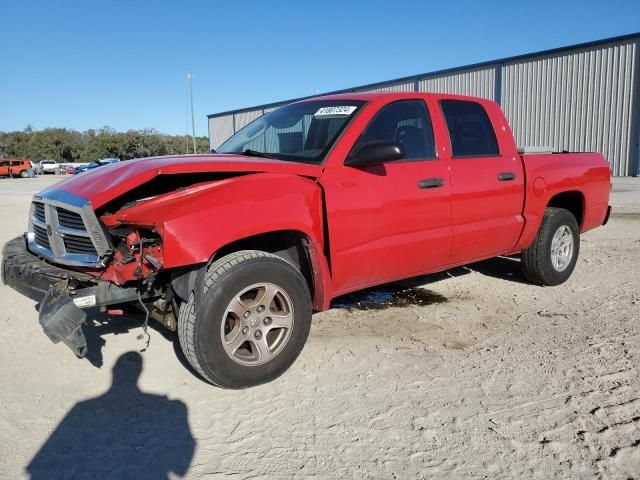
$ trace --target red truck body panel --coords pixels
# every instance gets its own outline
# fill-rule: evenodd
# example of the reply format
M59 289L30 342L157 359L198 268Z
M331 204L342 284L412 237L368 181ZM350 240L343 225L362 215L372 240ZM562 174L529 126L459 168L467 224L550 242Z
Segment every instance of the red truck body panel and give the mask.
M323 221L321 207L321 193L316 183L311 180L292 175L272 173L261 173L243 177L237 177L203 184L177 193L165 194L103 218L106 225L131 224L156 228L163 234L164 266L168 268L207 262L215 251L228 244L240 239L274 231L289 230L301 232L322 249L323 245Z
M358 99L371 98L370 102L350 126L334 149L326 163L326 169L320 179L326 194L334 292L339 294L382 283L438 270L503 253L515 246L523 227L524 175L521 157L518 153L510 129L499 108L494 102L474 99L486 109L495 130L501 154L500 158L475 158L453 159L447 129L438 103L442 98L468 100L462 96L405 93L389 93L366 96L346 94L342 97ZM379 166L357 169L344 167L343 162L365 127L383 105L402 99L424 99L431 116L436 144L437 160L394 162ZM431 177L445 178L445 187L433 190L417 189L420 180ZM498 174L504 171L516 172L516 180L508 183L497 182Z
M96 210L111 200L150 180L159 175L188 174L201 174L219 172L253 173L262 172L281 173L315 178L323 171L321 166L296 163L277 160L231 155L213 154L215 155L190 155L154 157L116 163L82 173L55 185L56 189L64 190L87 199Z
M54 186L90 200L95 210L158 176L224 172L225 178L209 180L175 191L165 192L118 211L104 213L101 219L107 227L131 225L155 229L163 237L162 254L164 269L206 262L224 246L246 237L277 231L297 231L308 239L315 287L314 309L326 309L332 297L369 286L436 271L524 249L533 242L545 209L555 195L574 191L584 199L581 232L601 225L606 215L610 187L609 166L600 154L519 155L508 123L497 104L487 100L449 95L394 92L390 93L337 95L324 98L367 101L341 135L321 166L235 155L210 155L159 157L118 163L79 175ZM383 106L404 99L424 100L433 126L436 154L435 159L391 162L369 167L351 168L343 164L364 129ZM486 111L495 132L500 155L454 158L440 102L443 98L478 102ZM431 190L417 188L421 180L434 177L443 179L443 187ZM119 268L112 263L102 275L118 278L111 269ZM514 176L505 182L498 178L506 172Z
M523 159L527 173L526 198L523 211L525 226L514 251L519 251L529 246L533 242L546 207L554 196L568 192L579 192L582 198L584 207L580 231L585 232L602 225L607 213L609 198L611 188L609 164L600 153L570 153L564 154L524 155Z

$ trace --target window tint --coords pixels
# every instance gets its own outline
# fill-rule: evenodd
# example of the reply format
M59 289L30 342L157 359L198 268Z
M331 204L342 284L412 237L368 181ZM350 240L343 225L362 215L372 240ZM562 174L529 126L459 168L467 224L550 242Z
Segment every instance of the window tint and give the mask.
M406 159L416 159L435 158L435 146L432 125L424 102L419 100L408 100L393 103L384 107L369 124L360 138L356 146L356 152L366 144L372 142L397 142L402 144Z
M488 116L484 109L479 103L455 100L442 100L441 105L447 125L453 156L471 156L498 155L499 151L495 133Z

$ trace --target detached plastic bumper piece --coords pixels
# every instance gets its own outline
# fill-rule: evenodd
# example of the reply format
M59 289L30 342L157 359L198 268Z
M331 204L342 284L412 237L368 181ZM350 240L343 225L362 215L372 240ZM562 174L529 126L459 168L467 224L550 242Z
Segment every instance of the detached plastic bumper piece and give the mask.
M124 304L158 296L160 292L146 290L140 293L138 285L123 287L104 281L98 281L93 277L85 273L59 267L48 263L34 255L27 249L25 239L19 236L4 245L1 270L3 283L20 293L40 303L39 312L39 321L46 335L55 343L64 343L79 357L84 357L87 353L87 343L81 327L86 321L85 309L90 308Z
M62 342L74 352L79 358L83 358L87 352L87 344L86 339L82 331L82 326L86 320L86 313L75 305L69 295L66 282L62 281L51 286L40 306L39 311L39 322L48 338L54 343Z

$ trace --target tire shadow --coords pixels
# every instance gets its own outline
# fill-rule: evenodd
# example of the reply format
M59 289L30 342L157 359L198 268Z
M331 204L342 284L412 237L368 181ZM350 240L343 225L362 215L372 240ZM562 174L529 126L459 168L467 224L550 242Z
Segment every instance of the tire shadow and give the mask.
M393 307L404 307L414 305L423 306L438 303L443 303L449 301L446 297L434 291L424 288L427 285L451 278L462 276L472 272L468 269L461 266L453 269L428 275L424 275L361 290L337 297L331 303L330 308L334 308L350 310L380 310Z
M468 269L490 277L511 281L517 283L532 285L524 276L521 269L521 262L519 256L501 256L468 265L464 268Z
M508 281L530 285L522 273L519 255L515 256L502 256L489 259L437 273L415 277L354 292L335 298L331 303L331 308L354 310L376 310L394 307L401 307L413 305L423 306L436 303L443 303L449 301L445 296L424 287L430 284L476 272L486 276Z
M113 335L129 334L144 335L142 327L146 316L135 307L125 307L122 315L111 315L95 310L88 311L87 322L82 326L87 342L88 351L85 359L97 368L101 368L104 363L102 350L106 343L106 337ZM191 366L182 351L177 333L169 330L152 319L149 318L148 329L156 332L165 340L171 342L176 357L182 366L202 382L209 384ZM145 347L146 342L141 337L141 353L152 346Z

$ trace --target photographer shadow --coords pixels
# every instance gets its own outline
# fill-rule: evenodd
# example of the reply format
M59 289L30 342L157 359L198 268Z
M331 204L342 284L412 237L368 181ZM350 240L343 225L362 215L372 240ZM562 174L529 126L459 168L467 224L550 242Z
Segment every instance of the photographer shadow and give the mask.
M109 390L101 396L77 403L67 414L34 457L26 468L31 479L80 478L169 478L169 471L175 476L182 476L187 473L193 456L196 443L189 428L186 405L182 401L169 399L165 396L142 392L137 385L142 369L142 356L136 352L128 352L119 357L113 369L113 381Z

